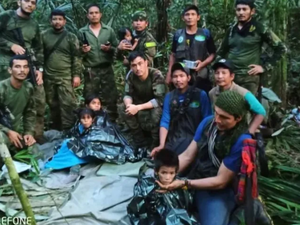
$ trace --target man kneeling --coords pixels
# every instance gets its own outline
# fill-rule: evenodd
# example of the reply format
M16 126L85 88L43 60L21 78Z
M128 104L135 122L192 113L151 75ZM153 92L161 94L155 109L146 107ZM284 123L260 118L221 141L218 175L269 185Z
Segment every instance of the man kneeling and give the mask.
M5 107L9 110L14 118L10 124L0 124L0 129L4 134L5 143L9 146L11 144L18 149L22 149L26 146L32 146L36 142L33 137L36 120L36 114L35 105L33 97L33 88L32 84L26 81L27 76L29 72L29 68L28 61L26 57L22 55L18 55L11 58L9 66L9 72L11 75L11 77L7 79L0 82L0 106Z
M139 52L132 52L128 58L130 64L131 70L126 81L125 90L124 103L122 111L124 119L134 137L136 147L144 147L148 145L142 140L146 140L144 134L150 133L152 143L151 144L151 149L157 146L159 142L159 124L162 112L163 99L166 91L166 89L163 76L159 70L148 67L148 63L144 54Z

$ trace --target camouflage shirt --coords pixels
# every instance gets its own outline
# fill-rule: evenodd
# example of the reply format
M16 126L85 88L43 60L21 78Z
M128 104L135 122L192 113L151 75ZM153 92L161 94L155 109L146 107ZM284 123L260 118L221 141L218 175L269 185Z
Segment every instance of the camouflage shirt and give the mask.
M68 32L54 52L49 56L45 58L45 65L44 67L45 77L49 78L54 77L60 77L67 78L71 79L71 77L80 77L82 68L81 60L80 55L79 43L78 39L76 35L70 32ZM63 32L55 32L52 27L42 33L42 40L45 57L49 51L50 51L61 36L64 35Z
M218 52L218 55L223 58L227 58L233 62L235 74L242 75L248 74L249 69L249 65L254 64L258 65L262 65L266 71L271 70L276 63L282 56L286 51L286 47L276 35L269 29L262 24L252 19L251 21L244 25L240 31L237 23L233 24L228 30ZM266 57L263 61L261 56L262 52L262 45L265 43L273 49L274 53L272 57Z
M39 67L43 67L43 52L41 42L40 32L39 27L37 22L30 18L26 18L20 17L16 14L16 11L11 10L0 13L0 65L8 65L10 58L15 54L11 50L12 45L16 44L20 45L20 41L18 40L18 36L16 32L16 28L21 28L22 33L25 44L25 46L29 51L33 50L35 53L36 62L35 60L35 66Z
M150 32L146 31L140 32L142 33L138 34L134 31L134 38L136 38L138 39L138 43L135 49L133 50L137 51L144 52L144 53L148 60L149 64L149 66L153 66L153 60L156 54L157 43L156 41Z
M14 117L12 124L13 130L19 133L24 134L29 134L33 135L35 128L36 116L35 103L33 97L33 87L31 83L24 81L22 86L19 90L11 86L10 78L0 82L0 105L7 106L10 111ZM0 124L0 131L7 133L8 128Z
M149 73L147 79L142 81L131 71L126 81L125 88L125 97L123 98L130 98L133 100L133 104L141 104L146 103L150 101L153 105L154 109L156 107L162 107L165 94L166 94L166 88L164 78L162 74L159 70L153 68L149 68Z

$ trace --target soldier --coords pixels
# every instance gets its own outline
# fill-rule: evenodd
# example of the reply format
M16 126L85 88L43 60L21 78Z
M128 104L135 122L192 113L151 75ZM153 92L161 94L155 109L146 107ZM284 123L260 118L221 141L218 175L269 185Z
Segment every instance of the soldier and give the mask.
M257 94L259 83L259 75L271 69L286 51L286 48L279 38L269 29L252 17L255 13L255 6L253 0L236 0L236 12L237 22L230 26L226 33L223 41L217 54L222 58L225 58L231 61L234 67L235 78L234 81L239 85L249 90L254 94ZM273 57L267 57L262 62L261 58L262 46L265 42L268 46L273 48L274 52Z
M0 132L3 132L3 136L5 140L5 144L9 145L11 144L17 148L21 149L26 146L32 146L36 142L33 136L34 134L36 118L35 104L33 95L34 89L31 83L29 83L26 79L29 72L29 67L27 58L23 55L17 55L10 59L8 71L12 76L0 82L0 105L5 106L8 108L14 118L11 124L6 125L0 124Z
M26 53L25 49L30 52L34 50L36 61L33 62L36 69L36 79L38 86L34 86L34 94L36 109L36 122L35 135L36 139L42 138L44 126L45 102L45 94L43 85L43 53L39 27L37 22L33 20L30 16L36 8L37 0L19 0L18 3L19 7L16 11L10 10L4 12L0 14L0 65L1 69L0 74L0 80L4 80L10 75L5 71L8 67L10 58L14 55L21 55ZM21 46L22 44L21 36L22 34L25 46Z
M112 66L114 54L118 43L115 33L113 29L101 22L102 14L98 5L94 4L87 7L87 17L89 20L89 24L80 29L80 40L82 41L83 63L85 68L84 75L84 95L86 96L90 94L99 94L102 100L102 104L106 109L109 116L112 121L116 120L118 116L116 102L117 104L118 95L114 77L114 72Z
M212 111L209 99L206 92L188 84L191 78L190 71L181 63L174 63L171 70L173 83L176 89L166 95L163 106L163 112L160 124L160 145L152 150L151 156L153 156L162 149L165 148L173 150L178 154L181 154L188 146L192 140L199 123L206 117L211 115Z
M53 10L50 17L52 28L49 29L42 33L42 38L45 60L44 84L47 102L50 108L53 125L52 129L61 130L65 130L71 128L75 122L75 118L72 113L75 108L76 110L76 97L73 88L79 87L81 80L80 78L82 65L81 64L79 42L77 38L73 33L66 31L65 27L66 21L65 13L60 10Z
M200 16L198 7L194 5L190 5L185 8L182 15L182 18L186 25L185 29L180 29L175 32L173 39L172 48L172 52L170 56L169 65L169 70L166 79L166 83L171 83L171 71L172 65L176 62L184 62L185 60L192 61L191 65L186 64L191 70L191 74L195 83L196 81L196 87L206 91L208 93L212 86L209 79L209 75L207 67L214 59L216 53L216 49L213 38L210 31L207 29L198 28L197 23L200 19Z
M126 123L130 129L134 137L134 140L137 147L144 147L145 143L145 139L144 132L151 132L151 149L158 145L159 141L159 124L162 112L163 99L166 92L163 76L159 70L153 68L149 68L147 59L143 53L134 51L130 54L128 58L131 68L128 78L125 85L125 92L123 109L124 117Z
M148 61L148 66L153 66L153 61L155 54L156 56L156 51L157 43L153 36L147 30L148 23L146 11L136 11L132 16L133 23L132 24L134 30L133 33L133 39L138 39L138 43L134 50L136 51L143 52L146 57ZM119 50L131 50L132 46L128 43L124 41L121 41L118 47Z

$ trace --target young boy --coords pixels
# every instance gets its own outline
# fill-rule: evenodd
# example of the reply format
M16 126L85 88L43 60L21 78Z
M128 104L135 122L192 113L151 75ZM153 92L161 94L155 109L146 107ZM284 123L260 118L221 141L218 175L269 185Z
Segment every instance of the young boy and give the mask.
M238 85L233 82L235 76L231 62L225 59L221 59L213 65L215 82L217 86L210 91L209 96L213 106L221 92L226 91L233 91L237 92L242 95L247 102L250 107L250 112L255 114L249 126L249 133L254 134L257 129L263 121L265 116L266 116L266 112L264 108L253 94L248 90Z
M172 183L176 176L179 168L179 162L178 155L173 151L164 149L155 154L154 165L154 175L144 175L139 179L134 188L134 196L127 208L127 211L132 224L145 225L158 225L173 224L172 221L179 221L181 222L175 224L197 224L196 220L191 217L190 215L192 203L192 195L184 188L173 191L160 190L157 182L166 185Z

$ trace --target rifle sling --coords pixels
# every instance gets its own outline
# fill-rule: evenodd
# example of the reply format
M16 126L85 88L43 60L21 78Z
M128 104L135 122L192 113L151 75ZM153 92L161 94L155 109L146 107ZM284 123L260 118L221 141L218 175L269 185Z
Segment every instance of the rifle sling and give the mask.
M49 58L52 53L56 50L57 50L57 49L61 43L68 33L67 31L63 31L63 33L57 41L49 51L47 51L47 53L45 55L45 60Z

